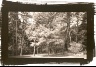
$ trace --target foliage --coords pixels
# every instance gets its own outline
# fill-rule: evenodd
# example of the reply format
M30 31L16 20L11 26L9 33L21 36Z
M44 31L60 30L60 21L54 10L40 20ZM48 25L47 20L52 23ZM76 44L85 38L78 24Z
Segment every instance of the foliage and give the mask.
M18 20L18 12L10 12L8 16L9 16L9 29L8 27L9 31L9 45L8 43L9 47L8 49L13 51L14 53L11 55L17 55L23 52L20 51L22 50L26 47L28 47L28 42L29 42L25 32L24 29L25 31L26 25L28 23L24 22L21 22L19 18ZM22 49L21 50L21 48L22 48ZM19 51L19 52L18 53L18 51Z
M27 50L27 53L31 53L36 52L38 53L38 49L40 54L41 52L42 54L43 50L47 50L44 52L48 52L48 54L53 53L58 53L59 51L60 49L60 52L64 52L65 50L69 50L74 52L75 50L73 46L75 46L76 50L77 53L82 47L78 47L80 44L81 46L86 44L87 34L86 36L87 32L87 23L86 18L87 20L86 13L87 12L10 12L9 15L9 41L10 39L9 48L10 48L14 50L16 50L13 48L16 46L17 46L16 49L18 49L19 53L20 54L24 54L25 51L25 54ZM16 35L17 37L17 45L16 42ZM16 20L17 22L17 28L16 25ZM74 42L74 43L71 42L75 41ZM17 29L17 34L16 32ZM15 46L14 45L15 42ZM56 51L57 49L58 51ZM15 52L17 51L13 51ZM74 44L75 43L77 44Z

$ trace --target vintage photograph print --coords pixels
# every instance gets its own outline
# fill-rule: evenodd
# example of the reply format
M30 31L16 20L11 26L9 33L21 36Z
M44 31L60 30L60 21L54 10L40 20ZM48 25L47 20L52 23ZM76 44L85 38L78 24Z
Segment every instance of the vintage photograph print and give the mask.
M91 62L93 57L94 43L94 12L93 5L92 3L88 3L64 4L43 5L25 4L9 2L5 1L3 6L2 9L2 22L3 20L2 27L2 63L6 65L13 64L18 64L16 65L23 64L44 63L57 62L55 63L66 62L80 62L81 64L88 63L90 60Z
M25 58L82 58L86 59L87 57L86 45L87 43L87 13L85 12L9 12L8 15L8 41L8 57Z

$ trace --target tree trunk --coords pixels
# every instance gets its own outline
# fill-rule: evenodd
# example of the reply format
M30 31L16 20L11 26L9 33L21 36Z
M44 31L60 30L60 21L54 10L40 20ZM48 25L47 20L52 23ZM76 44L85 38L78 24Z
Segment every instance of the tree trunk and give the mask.
M77 20L77 25L76 30L77 34L76 32L76 41L78 44L78 22Z
M71 41L71 33L69 34L70 38L70 43Z
M22 48L23 44L23 37L21 37L21 47L20 52L20 56L22 56L23 50L23 46Z
M67 31L66 32L65 43L66 41L65 46L66 50L68 50L68 47L71 39L69 38L71 37L70 34L70 12L67 12L67 19L68 17L67 24Z
M69 44L71 41L71 35L70 26L70 22L69 24Z
M76 41L78 44L78 19L77 21L77 28L76 26L77 32L76 37Z
M13 53L12 53L14 57L15 53L15 46L14 42L15 42L13 38Z
M76 30L77 28L76 32L77 32L76 37L76 41L78 44L78 26L79 18L78 20L79 16L78 17L79 13L77 13L77 25Z
M37 55L38 53L38 48L40 47L37 47Z
M40 46L40 55L42 52L42 46Z
M21 45L20 56L22 56L22 51L23 53L22 47Z
M76 34L76 42L78 42L78 36Z
M35 57L35 44L34 46L34 52L33 53Z
M23 52L23 48L24 40L23 31L22 29L21 41L21 47L20 54L21 56Z
M17 19L16 22L16 56L17 54L17 48L18 50L17 43Z

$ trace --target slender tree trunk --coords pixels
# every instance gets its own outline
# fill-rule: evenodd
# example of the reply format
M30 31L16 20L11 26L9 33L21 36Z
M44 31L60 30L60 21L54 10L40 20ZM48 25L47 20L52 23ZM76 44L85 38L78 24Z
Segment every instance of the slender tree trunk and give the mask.
M75 32L77 32L76 37L76 41L78 44L78 21L80 20L77 20L77 28L76 26L77 31Z
M37 55L38 53L38 48L40 47L37 47Z
M77 17L76 15L77 19L77 26L76 29L77 27L76 33L77 31L76 37L76 41L78 44L78 27L79 17L79 13L77 11Z
M71 41L71 31L69 34L70 38L70 43Z
M78 38L77 40L78 36L76 34L76 42L78 42Z
M23 53L22 47L22 45L20 51L20 56L22 56L22 51Z
M17 48L18 50L17 43L17 19L16 22L16 56L17 54Z
M23 50L24 38L23 34L24 34L22 29L21 41L21 46L20 55L22 55L23 51ZM22 24L22 26L23 26L23 25Z
M68 49L68 48L70 41L70 36L71 38L70 33L70 12L67 12L67 19L68 17L67 24L67 28L66 35L66 39L65 40L66 42L65 47L67 51Z
M69 44L71 41L71 36L70 25L70 19L69 21Z
M62 52L64 55L64 49L65 47L63 45Z
M40 46L40 55L42 52L42 46Z
M78 42L78 20L77 22L77 44Z
M15 49L14 38L13 40L13 53L12 53L14 57L15 53Z
M34 52L33 53L35 57L35 44L34 46Z
M22 56L23 50L23 46L22 48L23 44L23 37L21 37L21 45L20 49L21 47L20 52L20 56Z

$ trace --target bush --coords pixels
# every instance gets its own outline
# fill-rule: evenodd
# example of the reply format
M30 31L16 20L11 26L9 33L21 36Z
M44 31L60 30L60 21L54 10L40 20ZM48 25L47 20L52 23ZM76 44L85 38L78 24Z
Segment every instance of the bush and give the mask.
M71 41L70 46L68 49L70 52L77 53L83 50L83 45L80 43L72 42Z

